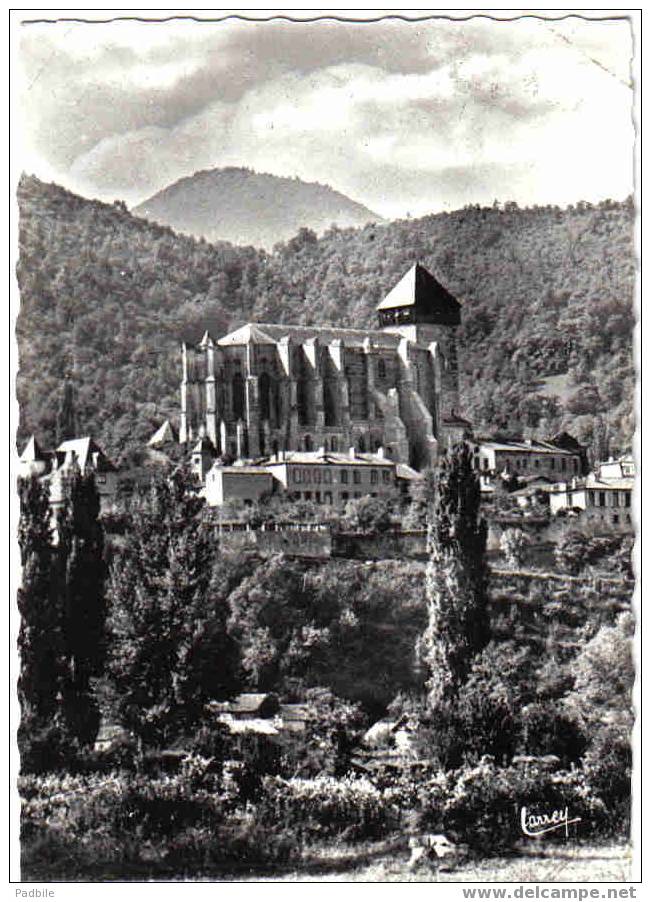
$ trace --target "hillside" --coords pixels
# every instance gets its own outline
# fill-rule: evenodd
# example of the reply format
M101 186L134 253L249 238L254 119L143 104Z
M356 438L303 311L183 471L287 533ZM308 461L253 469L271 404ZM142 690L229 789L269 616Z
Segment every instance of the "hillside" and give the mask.
M52 443L62 375L75 364L80 427L96 436L114 457L149 437L164 418L178 416L179 340L199 335L206 327L219 334L248 320L363 326L375 324L374 307L417 258L464 303L460 359L464 412L481 428L518 428L543 435L566 427L586 442L609 443L612 451L631 445L634 380L632 353L634 260L632 205L609 202L567 209L469 208L445 214L354 229L332 228L320 239L306 229L271 254L249 247L206 243L132 216L123 204L108 205L80 198L58 187L24 176L19 187L21 308L17 324L21 368L17 382L21 411L19 444L33 431ZM544 392L544 378L567 373L563 397Z
M303 226L319 233L336 224L341 227L357 227L382 218L326 185L254 172L248 169L231 167L198 172L190 177L181 179L154 195L133 210L134 214L183 232L211 241L224 240L243 245L249 244L270 249L278 242L289 239Z

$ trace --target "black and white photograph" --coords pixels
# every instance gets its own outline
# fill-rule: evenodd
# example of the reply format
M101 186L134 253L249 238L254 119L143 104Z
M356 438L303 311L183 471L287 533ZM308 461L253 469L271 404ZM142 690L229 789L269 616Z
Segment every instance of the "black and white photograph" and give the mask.
M507 898L526 898L526 884L584 886L608 884L600 898L635 898L630 883L640 882L640 464L639 151L641 10L234 11L14 10L10 15L11 71L10 266L12 586L10 597L12 856L17 895L67 899L59 884L118 884L109 893L140 891L131 884L209 883L512 884Z

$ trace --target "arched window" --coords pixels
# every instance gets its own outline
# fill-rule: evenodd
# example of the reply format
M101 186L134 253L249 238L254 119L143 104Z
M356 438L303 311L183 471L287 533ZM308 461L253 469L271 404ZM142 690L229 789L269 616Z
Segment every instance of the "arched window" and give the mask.
M308 452L313 450L313 446L312 439L310 435L305 435L303 439L304 451Z
M358 440L358 448L359 452L364 453L366 450L366 443L364 437L360 435L359 439Z
M337 452L338 450L338 442L336 437L332 435L330 442L330 448L331 452Z
M259 394L260 416L261 420L269 420L271 412L271 379L267 373L263 373L259 378L258 382Z
M235 420L243 420L245 413L245 394L243 377L240 373L236 373L233 378L232 383L232 397L233 415Z

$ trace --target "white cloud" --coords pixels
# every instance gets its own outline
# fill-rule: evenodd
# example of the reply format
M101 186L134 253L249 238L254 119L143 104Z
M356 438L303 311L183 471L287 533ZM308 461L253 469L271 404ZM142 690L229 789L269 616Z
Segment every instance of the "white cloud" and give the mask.
M76 31L68 48L61 40L56 53L68 52L72 61L92 54L103 63L80 72L88 90L81 100L90 105L95 89L101 101L115 88L117 110L114 118L102 107L102 125L79 142L79 128L70 137L78 146L72 165L59 169L60 180L76 190L110 199L120 195L134 204L180 177L210 166L237 165L329 183L385 215L417 214L470 202L490 203L495 198L523 203L568 202L623 196L632 190L631 91L625 86L630 40L627 23L593 25L575 19L549 25L533 19L515 23L445 24L418 59L418 69L410 72L406 56L401 69L370 63L373 47L345 61L311 68L277 55L262 26L242 45L243 27L207 32L179 26L161 33L131 25L110 33L115 52L101 58L106 48L94 31L90 44ZM118 112L129 97L129 115L122 125ZM62 101L62 127L70 112ZM156 120L157 104L165 114ZM235 34L241 44L228 43ZM65 81L56 88L66 94ZM321 52L315 39L314 57Z

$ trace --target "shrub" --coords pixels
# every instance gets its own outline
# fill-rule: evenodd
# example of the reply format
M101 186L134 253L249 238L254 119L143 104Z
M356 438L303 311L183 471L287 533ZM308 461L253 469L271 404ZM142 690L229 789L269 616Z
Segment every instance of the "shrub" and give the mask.
M56 775L22 778L19 786L23 799L21 839L23 852L23 879L101 879L140 875L170 874L181 875L259 867L286 862L299 844L296 834L287 829L264 831L255 812L228 814L228 793L220 790L221 776L210 773L209 760L190 755L182 765L181 773L173 777L148 778L124 774L70 776Z
M341 699L325 688L312 688L304 693L306 716L304 731L298 737L295 733L286 747L283 757L283 765L286 773L306 777L325 775L343 776L350 770L351 758L362 737L367 721L359 705Z
M363 497L347 502L345 509L345 524L350 530L368 533L378 533L385 532L392 527L392 514L393 506L390 500L368 496Z
M586 780L593 793L602 799L609 813L609 818L613 831L628 834L630 830L632 750L628 734L617 727L610 726L598 731L584 757L582 762Z
M338 837L353 840L376 838L384 835L400 823L399 795L392 790L380 791L369 781L364 779L321 777L314 779L296 779L286 780L275 776L265 779L263 796L259 811L262 821L269 826L282 824L294 829L304 839Z
M584 836L604 831L606 810L603 802L592 793L581 771L555 771L540 758L499 768L490 757L484 757L477 765L440 774L424 785L421 795L422 821L434 829L444 830L450 837L486 854L510 847L523 836L520 823L521 810L525 806L533 813L549 813L567 807L570 818L581 817L580 835ZM563 829L546 835L549 840L564 837Z
M527 559L529 547L531 543L529 538L525 532L518 528L508 528L502 534L500 541L500 549L505 559L507 566L513 569L517 569L523 566Z

